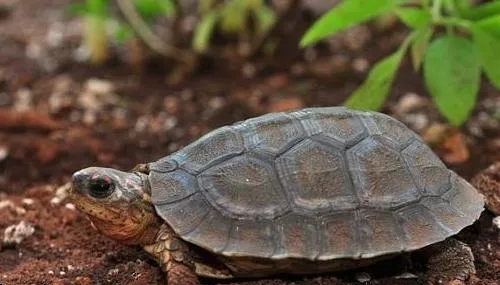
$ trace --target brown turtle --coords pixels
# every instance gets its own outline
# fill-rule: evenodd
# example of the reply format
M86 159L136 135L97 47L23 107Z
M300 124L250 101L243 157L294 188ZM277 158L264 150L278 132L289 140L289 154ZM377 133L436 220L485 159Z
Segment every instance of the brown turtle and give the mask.
M273 113L216 129L177 152L151 163L138 165L131 173L108 168L92 167L77 171L73 176L72 199L78 208L89 216L95 227L105 235L128 244L139 244L158 261L170 285L198 284L197 275L216 278L257 277L278 274L309 274L334 271L362 266L402 253L423 249L430 253L429 273L463 279L474 271L473 257L468 247L450 237L475 221L483 210L483 197L466 181L448 169L419 137L398 121L381 113L356 111L338 107L305 109L287 113Z

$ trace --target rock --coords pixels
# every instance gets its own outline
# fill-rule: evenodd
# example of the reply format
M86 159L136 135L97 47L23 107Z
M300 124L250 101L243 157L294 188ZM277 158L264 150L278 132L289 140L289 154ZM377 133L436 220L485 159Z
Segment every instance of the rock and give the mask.
M35 228L30 224L24 221L21 221L21 222L15 225L8 226L5 230L4 233L4 237L2 243L2 245L7 247L12 246L18 245L19 244L26 238L30 236L35 232Z
M399 275L394 277L396 279L411 279L418 278L418 276L414 274L409 272L404 272L406 273L403 273Z
M412 114L406 114L402 117L402 121L406 124L413 130L420 132L428 127L430 119L429 118L425 113L414 113L416 114L410 113Z
M112 82L106 80L95 78L90 78L85 82L84 89L89 92L102 95L106 95L111 93L114 92L115 88Z
M15 98L14 106L14 110L22 112L23 111L27 111L31 109L33 104L32 102L33 94L31 90L26 88L22 88L16 92L14 96Z
M422 107L428 104L428 100L427 100L423 97L415 93L410 92L403 95L398 101L395 107L394 108L394 112L398 114L405 114L410 112L420 107Z
M355 277L357 281L363 283L367 282L371 280L371 275L366 272L358 272Z
M50 203L53 205L58 205L67 198L69 194L69 190L71 189L71 183L69 182L57 188L55 192L55 196L51 199Z
M488 210L495 214L496 216L500 216L500 162L497 162L484 170L480 172L472 178L471 183L473 185L484 195L485 199L486 206Z
M23 199L22 200L22 204L25 206L29 206L33 205L35 201L33 199L29 198L25 198Z
M13 209L15 206L13 202L9 200L2 200L4 201L0 201L0 210L5 209L3 208L8 208Z

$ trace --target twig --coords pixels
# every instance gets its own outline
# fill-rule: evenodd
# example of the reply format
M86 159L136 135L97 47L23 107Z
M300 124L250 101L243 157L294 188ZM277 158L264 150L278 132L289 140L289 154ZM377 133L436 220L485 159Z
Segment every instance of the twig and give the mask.
M272 27L268 29L265 33L261 34L255 41L247 55L247 59L253 57L262 47L266 41L273 34L280 28L288 17L297 7L301 0L291 0L286 8L281 14L277 16L277 19Z
M121 11L133 29L149 48L158 53L171 58L181 61L190 67L194 65L196 57L193 53L188 52L166 43L152 32L148 26L148 25L136 11L130 0L117 0L118 7Z

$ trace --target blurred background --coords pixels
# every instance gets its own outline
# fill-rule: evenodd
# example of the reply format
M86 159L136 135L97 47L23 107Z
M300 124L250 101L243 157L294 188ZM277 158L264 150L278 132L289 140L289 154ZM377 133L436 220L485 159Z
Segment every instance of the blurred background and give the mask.
M162 274L140 249L122 246L94 232L87 220L65 201L68 180L75 170L91 165L130 169L137 163L152 161L177 150L214 128L266 113L293 110L307 107L347 105L353 108L377 110L398 118L424 138L449 167L468 179L500 158L500 1L441 1L277 0L272 1L256 0L0 0L0 232L15 224L19 236L0 245L0 284L161 284ZM464 239L470 241L481 266L473 284L496 284L500 278L500 253L498 237L490 230L491 222L484 221L464 234ZM251 281L242 284L402 284L423 284L417 276L396 280L397 268L383 266L364 275L329 276L298 279Z

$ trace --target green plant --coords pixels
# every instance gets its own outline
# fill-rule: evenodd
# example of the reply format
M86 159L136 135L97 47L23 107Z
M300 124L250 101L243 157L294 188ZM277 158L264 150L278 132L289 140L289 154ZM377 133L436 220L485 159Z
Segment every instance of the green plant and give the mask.
M197 52L204 52L209 47L210 41L217 26L223 34L230 35L234 35L249 36L249 28L256 32L254 36L258 37L266 34L276 22L276 14L265 4L263 0L231 0L218 4L213 0L200 0L200 9L201 19L196 27L192 42L193 49ZM254 20L254 27L249 27L248 22L251 16Z
M107 59L109 46L107 38L106 23L108 16L108 0L86 0L85 2L73 4L70 8L71 13L83 16L84 20L84 29L83 38L84 44L90 52L90 61L95 64L99 64L103 62Z
M130 24L122 20L110 13L109 6L113 4L113 1L105 0L87 0L71 5L69 9L71 14L83 17L84 21L84 26L83 41L90 54L90 60L92 63L99 64L103 63L108 57L110 43L109 34L114 35L114 39L119 43L124 42L133 38L135 33ZM140 18L147 25L152 24L156 18L163 16L171 17L175 12L175 6L173 0L127 0ZM108 29L112 27L112 32Z
M474 7L469 0L380 0L376 1L356 0L345 0L318 19L302 38L300 45L307 46L350 27L366 22L380 16L392 13L396 15L411 31L396 52L375 64L364 83L348 98L344 104L353 108L379 110L388 95L401 60L409 48L415 71L419 71L422 65L424 83L442 115L454 126L459 126L468 118L475 104L480 85L480 76L483 71L493 86L500 89L500 1L494 0Z

